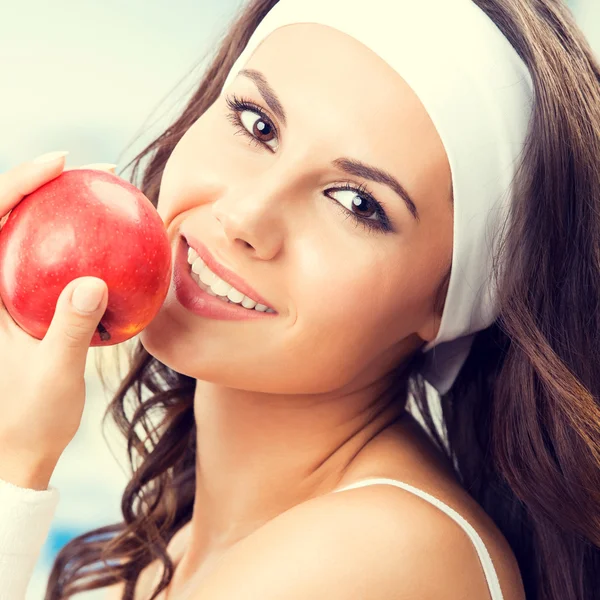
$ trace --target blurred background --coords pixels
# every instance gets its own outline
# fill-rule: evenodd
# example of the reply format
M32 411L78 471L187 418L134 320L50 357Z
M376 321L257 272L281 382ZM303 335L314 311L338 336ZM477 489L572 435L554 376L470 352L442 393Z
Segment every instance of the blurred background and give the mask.
M29 1L0 3L0 172L40 154L55 150L68 150L67 167L97 162L113 162L121 169L155 136L162 131L186 101L202 71L205 58L245 0L105 0L101 3L83 0ZM42 600L50 566L58 550L73 537L96 527L120 520L120 497L129 476L123 441L113 428L107 427L103 436L100 420L110 397L95 374L96 350L92 351L86 372L87 400L81 428L61 459L50 484L59 489L62 496L49 536L36 567L26 600ZM569 4L596 52L600 52L600 2L596 0L571 0ZM79 595L87 600L102 598L102 591ZM106 353L102 359L109 362L114 353Z

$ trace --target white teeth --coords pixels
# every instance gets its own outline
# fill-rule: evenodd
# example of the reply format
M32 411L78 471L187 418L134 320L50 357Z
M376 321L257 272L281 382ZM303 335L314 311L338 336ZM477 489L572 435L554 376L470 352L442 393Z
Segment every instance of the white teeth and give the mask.
M205 267L200 274L200 280L206 285L207 285L211 286L215 281L217 277L208 267Z
M253 309L256 305L257 303L248 297L244 296L241 303L243 307L247 308L248 309Z
M211 284L211 289L219 296L227 296L228 292L232 289L232 286L221 279L217 277L214 283Z
M197 274L201 274L205 267L205 263L204 262L201 258L197 257L193 260L192 267L192 271Z
M236 288L232 287L231 288L228 292L226 296L230 299L229 300L235 303L241 303L245 297L245 295L237 290Z
M261 312L276 313L273 309L269 308L265 305L256 302L220 278L208 268L203 260L193 248L189 247L187 259L189 264L191 265L192 277L209 295L219 298L224 301L239 304L247 309L253 309Z

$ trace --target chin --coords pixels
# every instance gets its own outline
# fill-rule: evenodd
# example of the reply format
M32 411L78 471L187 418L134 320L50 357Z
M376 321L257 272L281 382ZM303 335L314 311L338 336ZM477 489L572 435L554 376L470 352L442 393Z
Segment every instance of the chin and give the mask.
M173 370L186 375L193 376L186 372L186 366L189 366L185 356L185 344L182 343L182 335L181 326L175 322L163 313L159 313L155 318L138 336L140 342L146 351L154 358Z
M154 358L177 373L196 379L203 379L209 381L215 380L214 363L201 353L208 351L198 345L198 335L190 330L189 324L181 323L169 313L165 311L159 313L155 318L138 336L140 342L146 351Z

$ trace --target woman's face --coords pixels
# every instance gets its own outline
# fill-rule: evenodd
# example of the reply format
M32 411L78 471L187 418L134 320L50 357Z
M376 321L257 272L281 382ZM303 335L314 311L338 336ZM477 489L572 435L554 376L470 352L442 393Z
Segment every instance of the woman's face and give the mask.
M299 24L276 30L258 48L245 66L248 73L239 75L212 106L188 130L170 156L163 175L158 206L176 250L184 233L200 241L218 262L243 279L277 312L252 320L222 320L195 315L178 302L173 286L158 316L140 337L148 352L178 372L233 388L274 393L317 393L354 390L378 380L405 356L435 336L441 315L434 310L436 295L451 262L453 217L450 169L442 143L425 109L403 79L367 47L339 31L317 24ZM278 103L260 93L268 86ZM376 182L366 167L381 171Z

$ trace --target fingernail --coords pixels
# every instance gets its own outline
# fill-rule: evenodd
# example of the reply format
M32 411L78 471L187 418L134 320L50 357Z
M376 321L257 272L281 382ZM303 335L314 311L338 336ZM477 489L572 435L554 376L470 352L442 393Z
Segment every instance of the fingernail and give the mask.
M97 310L101 303L103 298L104 288L101 282L93 280L88 280L80 283L75 289L71 298L72 304L77 311L84 313L91 313Z
M32 162L35 164L43 164L55 161L68 155L70 151L56 151L54 152L50 152L37 157Z
M91 163L93 164L88 164L75 168L78 169L86 169L110 171L114 171L117 166L116 164L108 163Z

